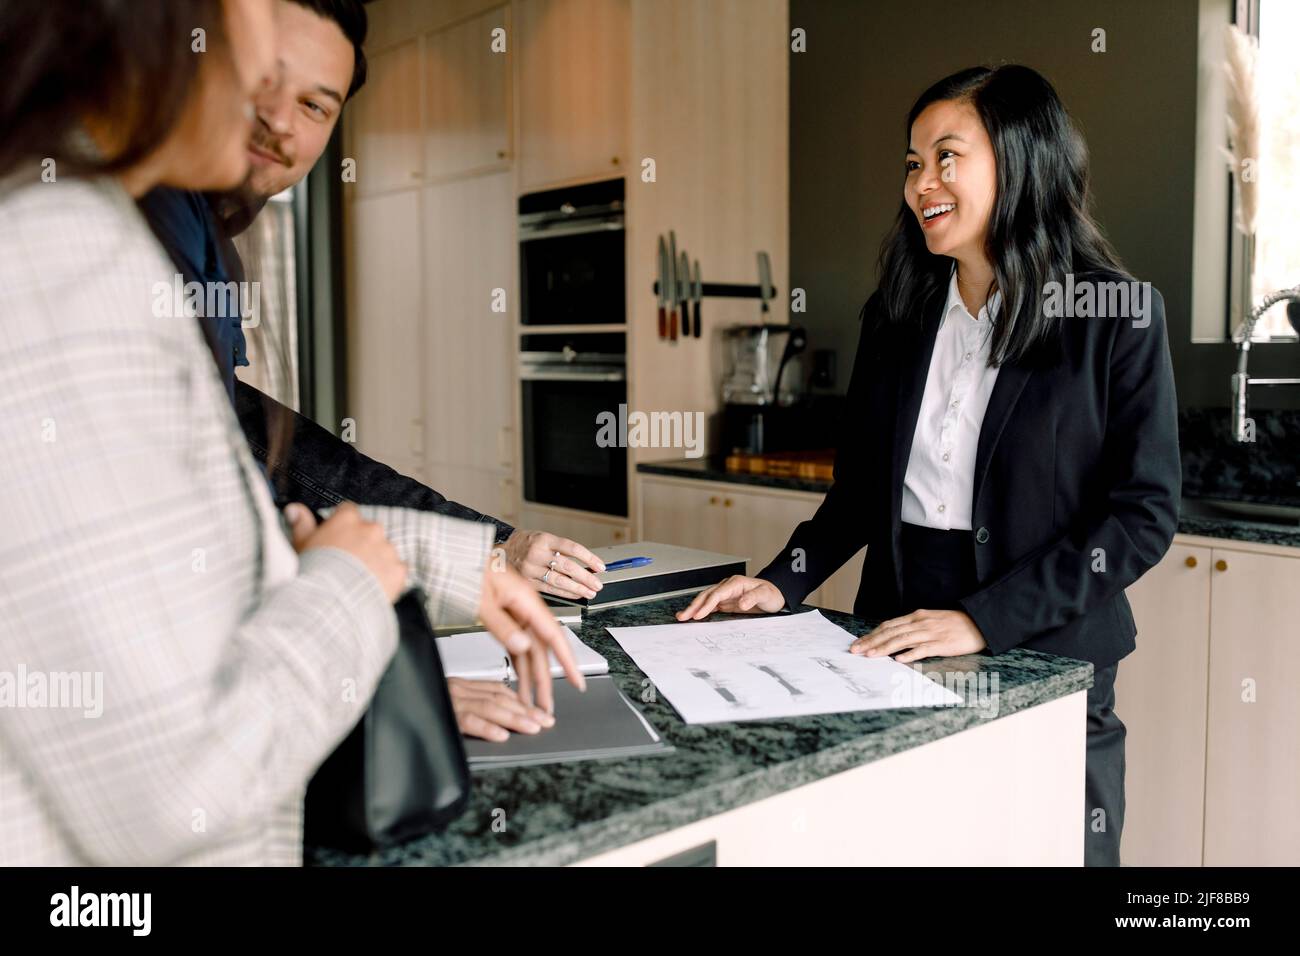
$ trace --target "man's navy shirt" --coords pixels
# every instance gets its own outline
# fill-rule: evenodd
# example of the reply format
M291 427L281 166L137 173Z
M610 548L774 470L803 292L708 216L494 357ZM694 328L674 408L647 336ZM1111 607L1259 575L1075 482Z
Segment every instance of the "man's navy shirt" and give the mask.
M242 279L240 264L231 244L225 253L219 238L218 223L205 197L199 193L160 186L139 200L139 207L186 283L198 282L204 290L203 300L206 305L210 283L225 283ZM202 321L213 348L223 380L234 401L234 367L248 365L245 337L241 325L240 309L236 307L234 315L202 315ZM216 296L219 304L224 297Z

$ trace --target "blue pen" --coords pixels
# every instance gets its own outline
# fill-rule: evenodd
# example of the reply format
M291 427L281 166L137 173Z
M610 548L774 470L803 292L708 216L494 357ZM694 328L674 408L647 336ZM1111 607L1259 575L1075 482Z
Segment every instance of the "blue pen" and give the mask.
M605 571L608 572L632 568L642 567L651 564L653 559L649 557L634 557L616 561L606 565Z

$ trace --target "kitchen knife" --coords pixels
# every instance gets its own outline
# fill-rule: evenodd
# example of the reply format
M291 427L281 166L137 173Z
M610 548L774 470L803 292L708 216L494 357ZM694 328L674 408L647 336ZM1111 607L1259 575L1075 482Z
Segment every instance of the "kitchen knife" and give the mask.
M695 260L694 269L694 280L692 289L694 301L693 337L701 338L701 317L702 283L699 260Z
M684 250L681 254L680 269L682 285L681 293L682 301L682 313L681 326L682 338L690 336L689 321L690 304L692 296L691 273L689 256Z
M670 230L669 237L669 271L670 303L668 336L671 341L677 341L677 305L678 301L677 250L675 231Z
M760 291L760 296L762 301L761 310L764 322L768 320L769 310L769 302L773 294L773 290L771 282L771 269L768 254L763 251L757 253Z
M658 336L660 340L666 338L667 332L667 305L669 298L668 284L667 247L662 233L658 238L658 316Z

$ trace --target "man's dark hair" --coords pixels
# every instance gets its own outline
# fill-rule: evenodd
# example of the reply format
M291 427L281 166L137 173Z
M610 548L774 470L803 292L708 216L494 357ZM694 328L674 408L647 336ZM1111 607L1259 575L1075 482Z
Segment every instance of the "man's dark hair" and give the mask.
M350 99L365 82L367 74L367 63L364 51L364 44L368 27L367 15L361 0L291 0L299 5L337 24L354 49L354 70L346 98Z

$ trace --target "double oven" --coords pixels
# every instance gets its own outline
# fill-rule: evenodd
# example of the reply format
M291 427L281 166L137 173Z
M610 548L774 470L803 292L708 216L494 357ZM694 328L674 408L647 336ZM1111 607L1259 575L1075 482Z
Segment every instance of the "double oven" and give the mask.
M521 319L520 356L524 497L526 501L624 517L628 514L627 448L619 441L598 441L600 417L607 413L617 422L627 401L624 182L620 179L524 195L519 202Z

